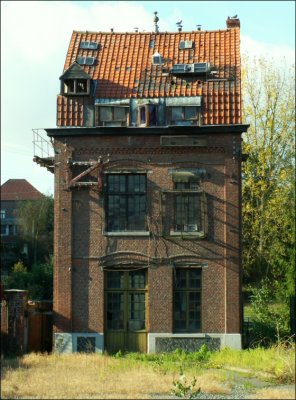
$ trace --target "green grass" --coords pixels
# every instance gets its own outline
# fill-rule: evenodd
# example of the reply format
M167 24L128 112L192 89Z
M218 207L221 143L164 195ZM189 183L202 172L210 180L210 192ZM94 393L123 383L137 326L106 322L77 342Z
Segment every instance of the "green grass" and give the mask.
M283 346L274 346L270 348L257 348L244 350L240 351L226 348L218 352L212 353L209 362L214 367L223 367L228 366L251 370L255 372L267 373L272 375L276 381L283 383L293 382L295 374L295 352L293 347L288 349Z
M240 369L250 370L250 373L256 375L256 373L269 374L273 380L282 383L286 383L293 382L295 371L295 352L293 347L287 348L283 346L274 346L270 348L258 348L242 350L235 350L227 348L219 351L208 351L206 346L202 346L200 350L196 352L187 352L180 350L171 353L155 354L150 354L130 353L115 355L114 357L123 359L132 366L137 362L151 365L153 369L163 374L170 373L178 373L181 369L191 374L201 373L203 369L215 368L234 367Z

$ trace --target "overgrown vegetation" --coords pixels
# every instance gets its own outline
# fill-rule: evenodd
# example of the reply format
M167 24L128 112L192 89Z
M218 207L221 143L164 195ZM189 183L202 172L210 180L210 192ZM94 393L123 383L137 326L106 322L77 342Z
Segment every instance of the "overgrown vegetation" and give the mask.
M253 325L251 333L253 343L267 345L275 342L289 334L289 311L290 299L295 296L295 136L295 67L279 66L265 59L245 59L242 80L243 97L244 101L243 114L244 122L251 124L243 140L243 152L248 155L247 161L242 164L243 184L242 202L243 234L243 262L244 282L252 292L251 301Z
M9 276L3 277L3 282L6 289L19 289L28 290L28 295L30 299L37 300L52 300L53 294L53 262L51 257L47 262L42 263L33 265L30 270L21 262L16 263L13 267Z
M28 244L28 258L25 263L28 267L38 264L45 262L53 253L53 235L54 213L53 199L52 196L43 196L42 198L37 200L24 202L19 210L20 230L20 235L23 241Z
M18 245L14 250L14 254L11 260L19 260L12 264L8 275L1 278L4 285L5 289L19 289L28 290L29 298L35 300L51 300L53 296L53 262L52 258L53 250L53 197L44 195L41 199L23 202L18 211L18 214L20 223L18 235ZM27 248L27 254L20 253L25 244Z
M173 387L171 393L176 396L179 397L190 399L194 398L200 391L200 388L197 389L195 388L197 380L196 377L193 377L192 381L189 382L186 377L182 369L181 368L179 379L175 381L173 381Z
M243 113L244 121L250 124L248 131L244 135L243 150L249 157L242 167L243 179L243 255L244 274L246 282L256 285L263 279L280 280L289 294L294 291L295 265L295 130L295 73L294 68L280 67L270 61L256 58L252 60L245 59L243 73L242 85L244 102Z
M239 351L228 349L211 352L205 346L197 352L185 352L179 349L172 353L156 354L123 353L112 356L105 355L80 353L64 355L54 354L50 355L30 354L20 358L4 359L2 365L2 398L55 398L146 399L155 397L167 399L172 392L184 398L194 398L198 391L219 395L229 394L236 385L236 381L229 378L228 369L236 368L238 372L244 369L242 376L247 374L251 378L256 376L264 381L268 380L275 383L289 383L293 382L295 371L295 355L293 347L276 346L269 349L262 348ZM285 397L272 397L272 387L268 387L270 398L294 398L294 391L285 390ZM254 393L254 384L245 377L245 388ZM263 397L267 392L262 392Z
M287 302L279 301L277 291L273 291L274 286L268 280L264 280L259 288L253 288L252 291L251 302L253 310L253 321L252 328L250 333L251 337L251 346L261 345L268 346L275 342L280 343L284 338L288 338L290 333L290 328L289 324L290 318L289 314L290 312Z

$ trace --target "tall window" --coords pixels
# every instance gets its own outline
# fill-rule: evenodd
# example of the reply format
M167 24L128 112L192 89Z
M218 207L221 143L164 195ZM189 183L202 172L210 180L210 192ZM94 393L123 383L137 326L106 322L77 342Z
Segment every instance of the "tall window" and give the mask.
M175 216L174 214L175 223L174 230L178 232L198 232L202 230L201 198L201 193L195 193L181 192L183 190L190 189L194 190L198 189L198 182L191 181L187 182L175 182L175 189L180 190L180 193L175 196Z
M6 215L6 210L1 210L0 218L3 219L5 219Z
M8 225L1 225L1 236L7 236L8 234Z
M108 174L107 177L107 229L109 232L120 231L146 231L146 174Z
M146 104L148 105L143 105L139 107L139 125L144 126L156 126L157 124L157 110L156 106L151 104Z
M201 269L184 269L180 268L175 270L174 289L174 332L201 332Z

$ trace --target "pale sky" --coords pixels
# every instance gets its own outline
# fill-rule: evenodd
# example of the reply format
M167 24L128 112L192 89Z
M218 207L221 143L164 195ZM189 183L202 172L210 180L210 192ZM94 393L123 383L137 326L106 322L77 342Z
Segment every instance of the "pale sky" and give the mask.
M237 14L241 24L241 51L252 56L265 56L277 62L285 57L286 63L290 65L295 63L295 1L57 1L1 1L1 184L10 179L26 179L44 194L53 194L54 186L53 174L33 162L33 128L49 128L56 127L56 97L60 88L59 78L62 72L72 30L109 31L113 27L115 32L133 32L135 27L139 27L139 31L151 32L154 28L154 11L158 11L160 31L177 32L176 22L182 20L183 31L196 30L196 25L201 24L201 30L226 29L226 18Z

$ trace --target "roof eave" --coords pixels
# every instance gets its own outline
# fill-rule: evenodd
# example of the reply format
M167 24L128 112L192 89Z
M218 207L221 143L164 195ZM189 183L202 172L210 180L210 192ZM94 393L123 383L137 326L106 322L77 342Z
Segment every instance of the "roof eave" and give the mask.
M169 135L174 134L178 135L195 134L218 134L227 133L231 134L236 133L240 134L246 132L250 125L246 124L231 124L227 125L214 125L192 126L174 126L152 127L70 127L48 128L44 128L49 137L70 136L85 136L87 135L92 136L109 135L113 136L130 135Z

